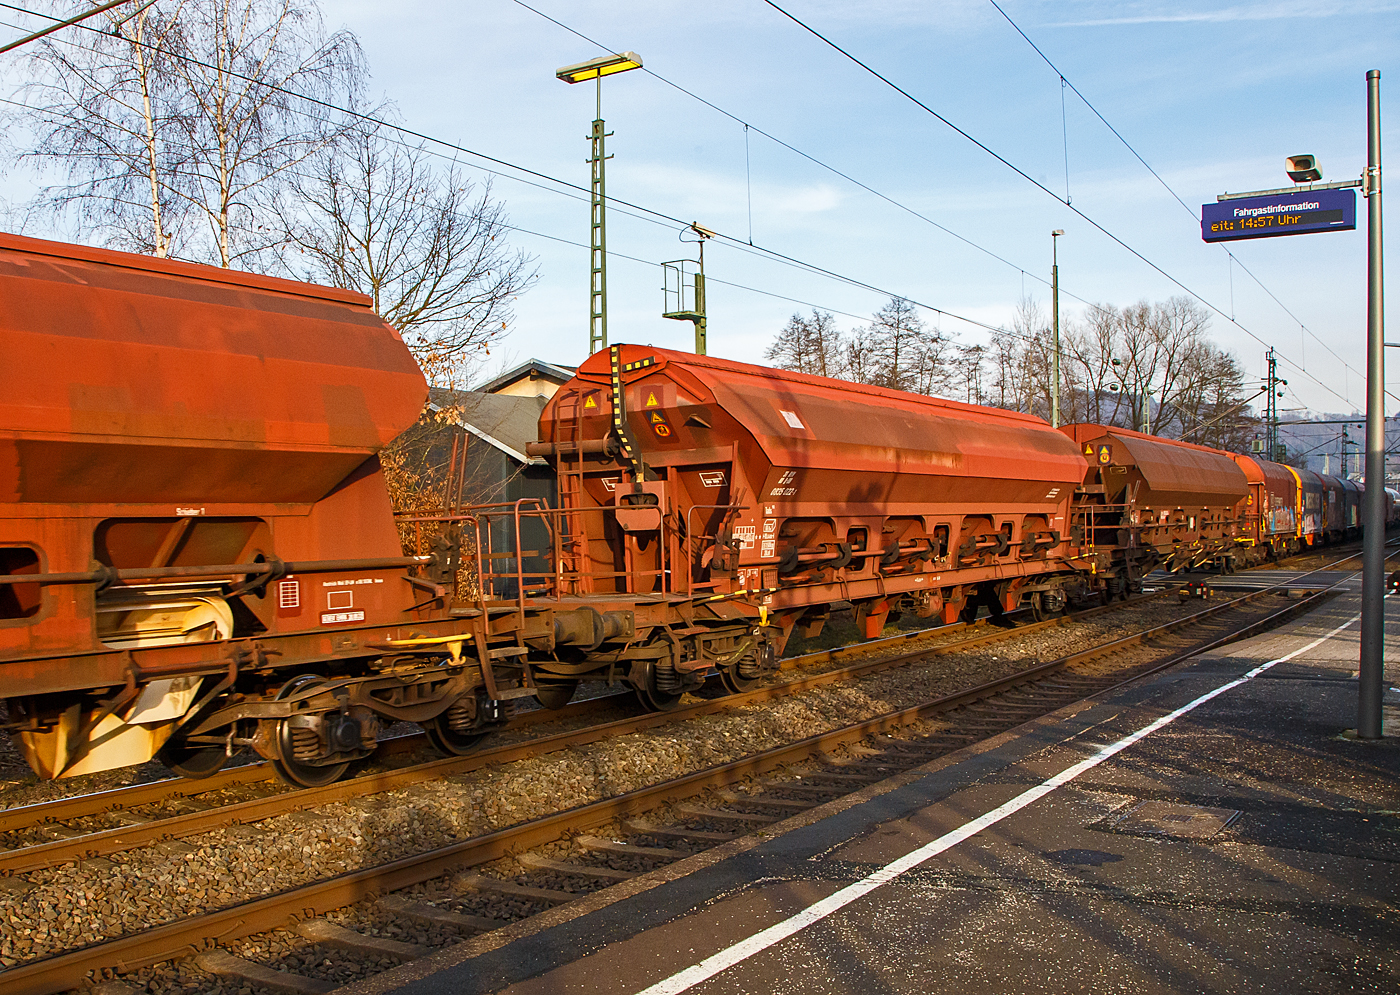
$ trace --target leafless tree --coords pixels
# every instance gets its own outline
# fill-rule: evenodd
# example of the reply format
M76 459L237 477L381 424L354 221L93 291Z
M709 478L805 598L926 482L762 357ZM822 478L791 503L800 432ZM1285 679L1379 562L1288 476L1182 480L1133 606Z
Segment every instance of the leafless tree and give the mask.
M959 348L951 338L933 329L914 341L912 362L907 365L906 388L924 395L951 396L957 392L961 375L959 363Z
M1047 362L1049 353L1044 341L1050 336L1049 325L1039 304L1029 297L1019 300L1010 328L992 333L988 359L991 366L991 385L993 393L989 393L987 400L999 407L1048 416L1048 405L1050 372Z
M366 76L358 43L347 31L326 35L314 0L161 0L131 15L119 7L108 13L108 31L75 31L38 43L29 59L30 82L20 89L30 108L23 122L38 139L24 155L63 171L66 182L45 192L49 207L70 213L78 229L124 247L227 265L248 265L276 239L267 214L277 186L294 169L346 133L347 122L301 97L342 104L357 97Z
M837 329L831 314L814 310L809 318L795 313L766 350L766 358L780 368L924 394L950 395L959 392L964 376L955 342L936 329L929 329L919 317L914 304L901 298L893 298L875 315L871 324L843 334Z
M967 403L984 404L983 384L984 362L988 351L986 346L980 345L957 346L957 367L961 390L965 395Z
M172 64L188 111L184 114L187 161L178 187L204 218L220 264L227 267L243 255L263 251L276 240L276 229L268 224L271 197L288 172L342 138L353 125L291 94L348 104L356 101L366 73L358 41L346 30L326 35L317 7L294 0L183 0L178 41L184 47Z
M67 216L82 234L96 234L110 245L163 257L183 249L188 201L176 195L173 186L183 167L185 122L174 75L171 52L182 2L144 7L134 14L119 7L100 16L103 30L68 33L33 44L23 55L26 80L16 93L27 109L9 114L9 126L31 134L32 144L17 144L11 158L58 170L63 180L47 187L33 207L39 215ZM38 9L57 12L63 4L43 2Z
M1141 429L1146 421L1153 433L1174 437L1228 411L1232 415L1192 440L1228 448L1247 440L1240 432L1251 420L1242 395L1244 373L1235 359L1212 344L1207 337L1208 313L1190 298L1176 297L1157 303L1140 302L1121 309L1111 306L1090 306L1081 320L1062 323L1060 408L1063 422L1084 421ZM1010 330L992 335L990 354L994 392L988 399L1002 406L1049 417L1053 341L1038 304L1027 299L1020 304Z
M1065 422L1084 421L1099 424L1126 424L1128 417L1125 394L1113 361L1118 350L1119 310L1110 306L1090 306L1080 322L1067 322L1062 341L1063 355L1062 364L1066 386L1062 400L1062 411Z
M512 304L537 278L531 257L507 244L508 222L503 203L492 198L489 184L479 188L454 169L434 171L424 150L403 145L375 129L362 128L314 157L305 173L294 176L277 210L285 264L296 276L364 293L373 299L375 310L398 329L436 386L464 387L492 343L504 335L513 317Z
M926 358L922 349L929 334L914 305L906 299L893 297L876 314L866 334L875 351L877 358L873 383L898 390L916 389L921 365Z
M794 313L764 354L766 358L779 368L826 377L839 377L843 370L843 336L837 329L832 314L814 309L809 318Z
M841 357L842 378L858 383L877 384L882 376L882 369L878 352L872 341L865 333L865 329L856 329L843 341Z
M1002 329L992 333L989 353L987 359L991 367L991 388L996 393L988 395L989 403L999 407L1018 411L1023 409L1022 398L1019 390L1020 342L1018 335L1014 331Z

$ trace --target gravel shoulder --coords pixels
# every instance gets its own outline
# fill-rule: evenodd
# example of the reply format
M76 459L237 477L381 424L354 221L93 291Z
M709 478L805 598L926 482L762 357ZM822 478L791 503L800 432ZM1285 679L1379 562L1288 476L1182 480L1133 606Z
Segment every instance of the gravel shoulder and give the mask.
M367 867L694 772L989 681L1046 660L1199 611L1202 604L1161 599L1043 631L787 697L526 760L422 784L133 851L18 875L0 882L6 893L0 924L0 964L9 966L347 871ZM189 968L171 966L139 975L152 993L189 990ZM284 953L320 945L292 936ZM902 654L918 647L918 641L890 648L886 655ZM447 939L426 934L422 942L435 947ZM803 676L801 671L784 673L779 680Z

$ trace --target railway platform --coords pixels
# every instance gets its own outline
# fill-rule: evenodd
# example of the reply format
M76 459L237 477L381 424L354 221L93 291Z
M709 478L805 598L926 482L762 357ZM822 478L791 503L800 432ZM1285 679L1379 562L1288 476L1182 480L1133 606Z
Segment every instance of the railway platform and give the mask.
M1355 723L1359 599L1353 582L1339 596L1282 628L1202 656L1150 679L1072 706L742 839L342 990L347 995L437 995L502 992L512 995L676 995L1002 992L1392 992L1400 989L1400 725L1400 639L1387 642L1386 738L1364 744L1344 735ZM1400 600L1387 598L1388 630L1398 631Z

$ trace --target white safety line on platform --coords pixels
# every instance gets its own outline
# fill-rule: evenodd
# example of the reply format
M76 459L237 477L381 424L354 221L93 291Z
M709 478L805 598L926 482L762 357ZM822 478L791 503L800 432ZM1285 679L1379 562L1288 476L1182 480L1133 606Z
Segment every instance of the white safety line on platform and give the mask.
M979 817L947 833L788 918L730 946L696 964L642 990L638 995L678 995L818 922L885 884L1024 808L1205 703L1274 667L1318 646L1361 619L1360 612L1326 634L1281 657L1273 659L1220 686L1110 744L1089 757Z

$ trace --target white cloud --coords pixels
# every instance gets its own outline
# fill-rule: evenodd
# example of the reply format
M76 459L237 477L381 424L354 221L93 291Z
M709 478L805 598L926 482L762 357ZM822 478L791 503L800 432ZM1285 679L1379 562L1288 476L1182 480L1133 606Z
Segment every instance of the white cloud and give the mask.
M1400 10L1400 4L1378 0L1360 0L1320 3L1291 0L1288 2L1273 2L1237 5L1232 7L1182 10L1180 4L1162 8L1152 4L1132 5L1135 12L1104 17L1092 17L1048 23L1047 27L1063 28L1171 23L1219 23L1371 15ZM1123 5L1113 4L1120 11Z

